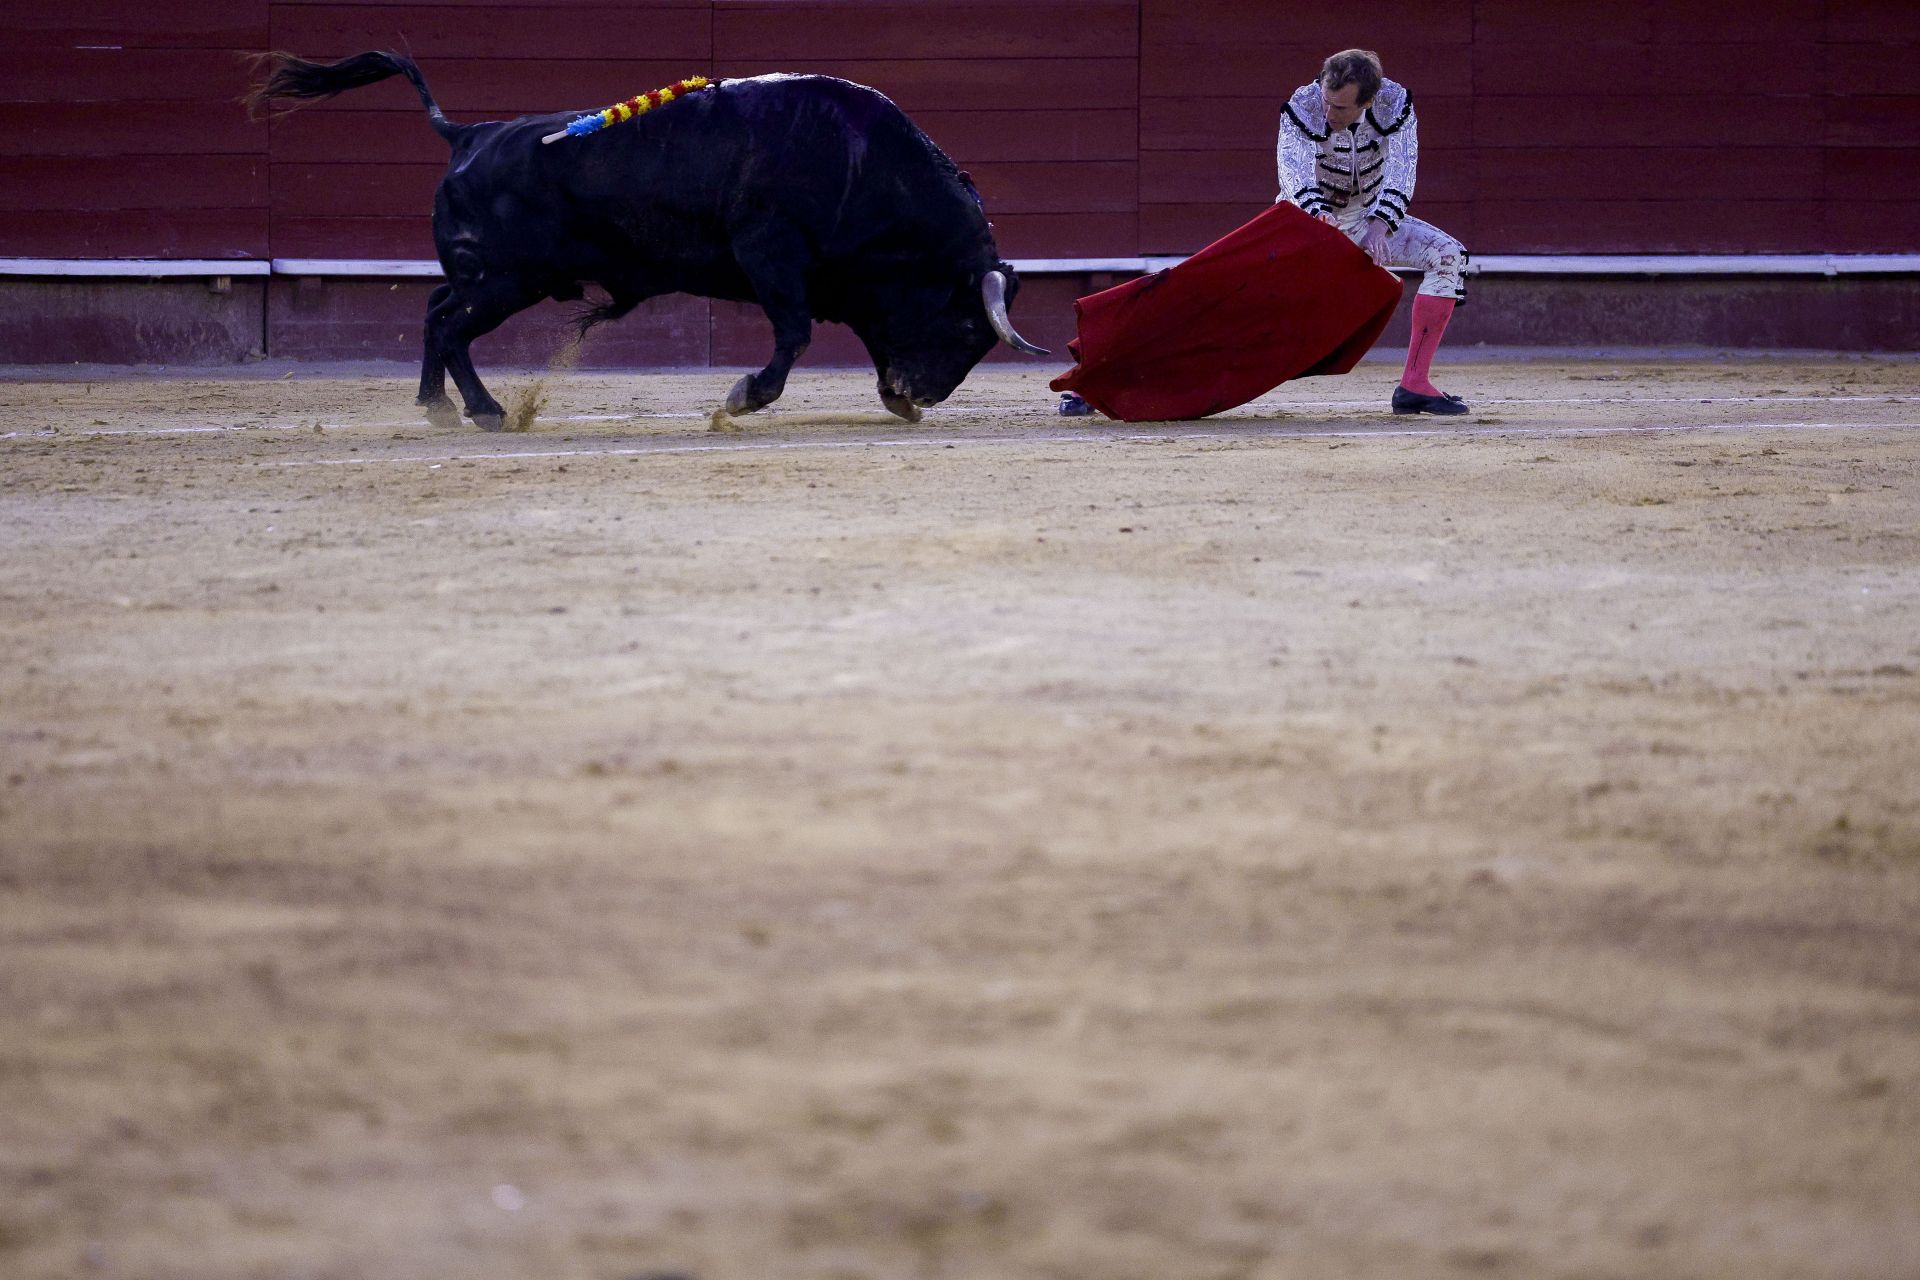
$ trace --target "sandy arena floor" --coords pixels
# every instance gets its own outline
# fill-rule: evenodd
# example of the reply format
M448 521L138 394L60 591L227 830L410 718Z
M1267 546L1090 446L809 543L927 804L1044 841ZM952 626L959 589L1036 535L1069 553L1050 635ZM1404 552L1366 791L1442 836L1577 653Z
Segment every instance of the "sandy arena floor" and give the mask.
M916 428L881 417L867 375L802 373L781 410L717 434L705 422L731 375L552 375L531 433L443 434L414 416L409 375L0 381L0 1271L11 1279L612 1280L666 1271L713 1280L1293 1280L1357 1277L1915 1277L1920 1254L1920 363L1853 361L1451 365L1444 381L1479 406L1467 420L1391 419L1392 366L1302 384L1207 423L1132 427L1051 417L1042 371L980 375Z

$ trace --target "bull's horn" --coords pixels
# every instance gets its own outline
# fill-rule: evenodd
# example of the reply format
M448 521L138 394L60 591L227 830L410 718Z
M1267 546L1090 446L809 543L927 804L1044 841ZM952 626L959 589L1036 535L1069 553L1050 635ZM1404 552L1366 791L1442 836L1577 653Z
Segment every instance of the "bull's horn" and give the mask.
M983 276L981 290L987 314L996 333L1005 344L1026 354L1044 356L1051 352L1026 340L1015 330L1009 317L1005 296L1006 276L996 269Z

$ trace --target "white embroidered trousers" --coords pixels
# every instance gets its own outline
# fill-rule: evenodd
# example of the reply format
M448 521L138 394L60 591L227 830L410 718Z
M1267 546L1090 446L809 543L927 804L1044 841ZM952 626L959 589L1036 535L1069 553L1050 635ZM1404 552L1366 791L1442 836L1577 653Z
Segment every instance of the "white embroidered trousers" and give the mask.
M1459 241L1430 224L1409 215L1387 239L1388 259L1385 265L1391 268L1419 270L1425 274L1417 292L1426 295L1444 297L1460 302L1465 300L1464 269L1470 257ZM1368 223L1365 208L1350 211L1336 211L1334 225L1357 244L1363 239Z

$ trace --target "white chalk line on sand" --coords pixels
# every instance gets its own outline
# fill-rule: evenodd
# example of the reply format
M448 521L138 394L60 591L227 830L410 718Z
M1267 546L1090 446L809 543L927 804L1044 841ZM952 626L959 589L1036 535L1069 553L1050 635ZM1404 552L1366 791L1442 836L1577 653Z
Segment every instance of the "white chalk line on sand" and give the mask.
M214 434L229 434L262 431L290 432L418 429L430 426L423 417L401 421L268 423L201 426L67 429L0 433L0 440ZM1689 404L1710 405L1840 403L1920 403L1920 395L1800 396L1491 398L1473 400L1475 406L1600 406ZM542 416L539 421L551 423L698 420L710 418L709 410ZM1374 398L1365 400L1283 401L1264 407L1276 413L1311 409L1378 410L1383 402ZM954 406L964 412L1045 411L1051 407L1045 401ZM778 427L782 417L777 411L756 421ZM1220 418L1224 421L1248 421L1244 418Z
M1859 402L1890 403L1920 403L1920 395L1887 394L1883 395L1732 396L1712 397L1689 396L1655 397L1479 398L1472 400L1473 405L1593 405L1680 404L1854 403ZM1280 402L1279 408L1347 407L1362 408L1378 406L1381 402L1374 399L1314 402L1304 401Z
M212 426L199 426L48 430L0 433L0 439L42 438L144 435L155 436L203 434L229 434L260 431L331 431L421 428L431 426L422 418L402 422L346 423L319 422L239 424ZM669 414L590 414L543 417L540 421L559 422L593 422L622 421L647 417L674 418L705 418L704 413L682 412Z
M1231 442L1255 439L1284 440L1513 437L1522 438L1573 438L1603 435L1900 429L1920 429L1920 422L1879 423L1754 422L1725 424L1672 424L1539 428L1520 427L1388 428L1369 430L1304 430L1275 426L1205 432L1133 431L1093 428L1074 433L955 437L902 436L846 440L775 440L449 454L291 460L260 463L264 467L359 466L404 464L442 466L447 463L565 458L777 451L895 448L939 448L986 445Z

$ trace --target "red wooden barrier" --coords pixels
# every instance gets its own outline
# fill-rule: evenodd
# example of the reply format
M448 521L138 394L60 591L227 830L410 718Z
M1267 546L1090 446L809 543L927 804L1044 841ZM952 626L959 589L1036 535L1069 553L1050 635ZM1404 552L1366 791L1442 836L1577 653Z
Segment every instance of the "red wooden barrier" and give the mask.
M1920 208L1920 7L1908 0L1586 0L1384 0L1361 9L1216 0L636 0L441 0L185 0L159 7L145 0L14 0L0 8L0 256L427 257L429 196L446 155L404 82L386 82L267 125L243 120L244 53L276 46L323 58L379 47L410 47L453 119L497 118L532 111L587 110L684 76L815 70L871 84L892 96L979 181L1004 252L1013 257L1129 256L1188 252L1262 209L1274 196L1273 142L1281 104L1333 48L1376 47L1419 105L1423 160L1414 212L1456 233L1478 254L1545 252L1911 251Z
M268 139L264 130L247 126L236 102L245 85L242 51L262 47L270 35L266 0L187 0L162 7L136 0L103 0L83 5L47 0L15 0L0 8L0 256L41 257L152 256L211 258L265 256L268 251Z

